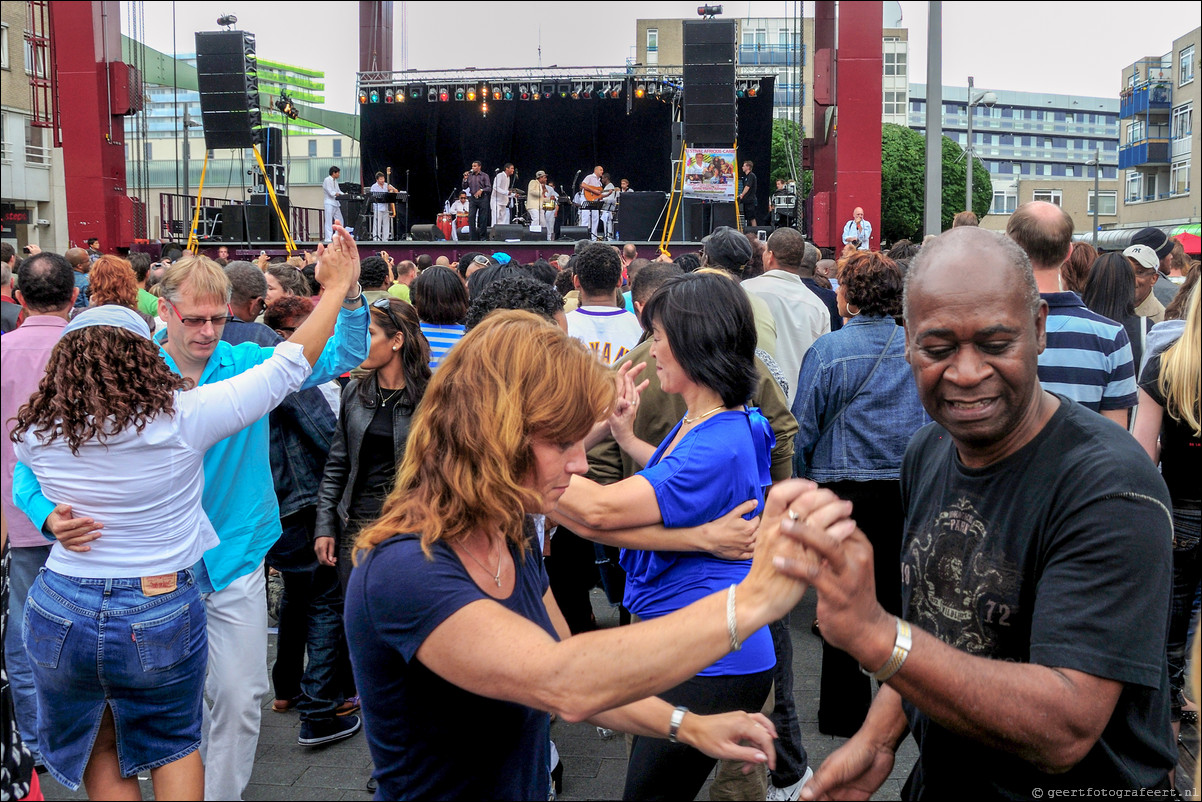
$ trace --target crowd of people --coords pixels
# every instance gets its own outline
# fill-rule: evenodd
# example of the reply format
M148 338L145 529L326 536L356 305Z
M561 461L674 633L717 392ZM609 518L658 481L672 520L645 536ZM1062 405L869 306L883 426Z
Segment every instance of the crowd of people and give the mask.
M563 763L551 738L551 717L629 733L624 799L694 798L713 770L712 799L866 798L882 785L907 734L919 749L903 795L941 797L971 787L990 799L1082 788L1171 790L1181 721L1197 715L1185 693L1202 574L1197 471L1202 437L1198 264L1158 228L1140 230L1122 253L1072 242L1073 222L1057 205L1026 203L996 234L965 214L944 235L875 251L859 208L837 260L788 227L760 239L721 226L694 253L641 259L636 249L583 240L571 252L523 265L501 252L401 261L363 251L337 222L329 245L286 263L174 252L160 261L85 251L18 256L0 244L6 295L3 365L5 746L0 779L7 797L37 799L40 771L92 798L138 798L137 773L150 771L156 799L241 799L251 777L263 710L299 717L299 745L325 745L366 732L376 798L552 798L562 789ZM790 611L812 586L823 645L818 730L849 739L819 765L803 745L794 690ZM268 582L282 586L276 661L268 667ZM621 625L599 628L589 595L600 584Z

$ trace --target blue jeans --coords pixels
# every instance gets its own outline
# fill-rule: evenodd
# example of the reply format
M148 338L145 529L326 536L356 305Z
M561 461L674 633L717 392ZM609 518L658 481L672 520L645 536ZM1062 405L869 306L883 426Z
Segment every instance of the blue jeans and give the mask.
M1182 693L1185 684L1189 626L1193 613L1194 602L1202 575L1202 549L1199 544L1202 533L1202 511L1173 507L1173 588L1167 646L1167 652L1171 697L1171 717L1173 721L1180 721L1183 700Z
M23 628L25 603L38 572L50 554L51 545L11 548L9 583L9 607L8 628L3 646L6 670L9 678L16 718L22 738L36 761L41 761L37 735L37 700L32 671L23 643Z
M800 780L808 768L808 755L802 743L794 691L793 650L789 626L791 614L787 613L783 618L769 625L776 658L776 665L773 672L774 690L774 708L769 718L776 727L778 738L775 745L776 753L776 769L770 771L770 777L773 785L779 788L790 786Z

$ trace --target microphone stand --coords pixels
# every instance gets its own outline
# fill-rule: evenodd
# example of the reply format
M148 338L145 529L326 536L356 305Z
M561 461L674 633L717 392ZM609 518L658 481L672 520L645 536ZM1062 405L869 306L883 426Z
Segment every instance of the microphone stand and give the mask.
M406 168L406 177L405 188L406 199L404 205L404 227L398 240L408 239L410 235L409 232L409 210L408 212L410 181L410 170Z

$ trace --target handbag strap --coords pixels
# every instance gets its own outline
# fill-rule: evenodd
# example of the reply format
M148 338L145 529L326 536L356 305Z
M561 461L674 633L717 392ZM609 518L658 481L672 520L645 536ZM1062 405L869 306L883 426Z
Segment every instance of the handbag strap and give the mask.
M868 375L850 398L839 410L823 427L815 441L818 442L842 416L868 385L889 349L899 327L896 324Z

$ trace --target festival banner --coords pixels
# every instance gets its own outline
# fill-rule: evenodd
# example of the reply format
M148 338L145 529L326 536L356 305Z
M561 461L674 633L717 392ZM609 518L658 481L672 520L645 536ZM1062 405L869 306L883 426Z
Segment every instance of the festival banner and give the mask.
M731 149L693 149L686 149L685 179L683 193L687 197L726 201L735 201L735 151Z

